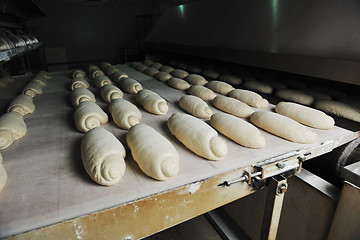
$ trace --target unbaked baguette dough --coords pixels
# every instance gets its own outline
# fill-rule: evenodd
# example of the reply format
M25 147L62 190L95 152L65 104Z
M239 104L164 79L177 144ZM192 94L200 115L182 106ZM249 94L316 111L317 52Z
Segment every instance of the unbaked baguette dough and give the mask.
M7 181L7 174L5 169L3 165L3 159L1 153L0 154L0 192L2 191Z
M312 131L294 120L276 113L268 111L258 111L253 113L250 117L251 122L257 126L273 134L293 142L308 144L315 143L317 142L317 136L316 132Z
M137 101L142 105L144 109L151 113L161 115L166 114L168 110L168 106L166 100L165 100L156 93L152 91L147 89L142 89L144 90L139 91L136 96Z
M98 75L100 76L95 77L94 81L93 81L95 86L98 88L102 88L103 86L108 84L112 84L112 82L107 76L103 75Z
M187 114L178 113L174 113L168 120L168 127L171 133L181 142L189 149L198 155L210 160L223 160L227 154L227 146L223 140L219 137L217 132L207 124L201 120Z
M335 123L333 118L327 115L323 112L315 109L298 104L290 102L280 102L275 106L275 111L280 114L290 118L305 125L319 129L329 129L333 128Z
M168 85L174 88L181 90L185 90L190 88L192 86L189 83L184 80L180 79L181 78L177 78L171 77L173 78L170 78L167 82Z
M217 95L211 90L203 86L199 85L194 85L188 89L188 93L191 95L197 96L205 101L212 101Z
M90 130L96 127L98 127L102 124L108 122L108 117L107 115L96 103L87 101L79 104L76 108L74 112L74 118L75 124L78 130L85 133Z
M241 101L253 107L260 108L267 108L269 105L268 101L260 96L260 95L254 92L247 90L239 89L235 89L229 93L229 96L236 99Z
M124 77L126 78L122 78L122 82L121 80L120 85L121 89L127 93L131 94L135 94L139 91L143 89L142 85L137 81L129 77Z
M189 95L184 95L186 96L181 97L179 101L179 106L187 112L194 116L199 118L208 119L212 116L212 112L207 103L200 98L195 96Z
M35 109L35 104L34 106L33 100L30 96L26 95L22 94L24 95L19 95L10 103L8 107L7 112L16 112L20 114L22 116L24 116L28 114L33 113Z
M47 79L42 75L37 74L31 81L32 82L34 82L38 84L43 88L46 87L47 83Z
M121 71L118 71L114 73L111 77L112 80L118 84L120 84L120 83L124 77L125 78L129 76L125 73Z
M224 113L216 113L211 116L210 122L211 126L223 134L237 143L243 146L251 148L261 148L265 147L266 143L264 136L260 132L257 128L248 122L240 118Z
M45 71L41 70L43 71L39 71L37 74L37 75L41 75L45 78L47 79L51 79L52 77L52 76L49 72Z
M123 92L117 87L111 84L109 84L104 86L103 86L100 91L100 94L104 101L108 103L109 103L114 100L119 98L123 98Z
M316 100L331 100L331 96L327 94L321 92L315 89L307 88L303 88L305 89L298 89L298 90L307 94L311 96Z
M196 74L189 74L185 79L188 83L198 85L204 85L208 83L208 82L205 78L200 75Z
M2 150L8 147L16 140L26 135L27 131L27 127L21 115L15 112L4 113L0 118L0 150Z
M182 79L186 78L189 74L189 73L183 70L179 69L175 69L175 70L171 72L171 75L174 77Z
M39 84L34 82L31 82L27 84L24 88L24 89L22 93L27 95L33 98L37 96L37 95L41 95L43 92L42 88Z
M273 89L270 85L263 83L259 81L253 80L249 80L251 81L247 81L244 83L244 87L250 90L267 94L272 94L273 90Z
M132 127L131 127L127 135L127 143L131 151L133 158L137 163L141 170L147 175L155 179L160 180L167 180L174 177L178 174L179 170L179 156L176 150L172 144L162 135L152 128L144 124L138 124Z
M162 64L158 62L154 62L150 67L160 70L159 69L162 67L164 66Z
M236 99L229 97L219 95L217 96L216 96L212 102L215 107L223 111L235 116L243 118L248 118L254 111L250 106Z
M163 67L159 68L159 71L164 71L162 72L170 73L175 70L173 67L169 66L161 66Z
M112 134L103 128L97 127L86 133L81 142L81 154L83 165L86 171L93 180L100 185L109 186L113 185L120 181L125 172L126 167L124 159L126 155L126 152L124 147L118 139Z
M360 122L360 109L357 108L341 102L329 100L320 100L315 102L315 105L314 103L315 108L319 109L329 114L330 114L344 118L358 122Z
M202 71L202 75L205 77L212 79L218 79L218 78L220 74L216 71L212 69L205 69Z
M228 74L222 74L217 78L220 80L226 82L230 84L239 85L242 83L242 79L241 78L234 75Z
M144 65L148 67L150 67L154 62L153 61L149 59L145 59L142 63Z
M188 71L191 73L198 74L199 74L203 71L202 70L199 66L193 65L192 65L188 67L187 70Z
M81 88L79 87L85 88L89 88L90 85L85 79L81 78L75 78L71 80L70 88L73 92L76 88Z
M235 89L234 87L227 83L220 81L209 81L205 86L213 91L221 94L226 95L230 92Z
M149 67L142 64L141 64L137 66L136 65L135 69L140 72L143 72Z
M145 69L143 73L152 77L153 77L160 71L157 69L152 67L148 67L150 68Z
M133 126L139 123L142 118L142 116L138 108L134 105L128 101L123 99L117 99L113 101L112 101L110 105L109 106L109 111L112 116L113 120L116 124L118 126L123 129L128 129Z
M312 105L314 101L314 97L313 97L310 95L303 92L297 90L287 89L281 89L276 92L276 96L285 100L291 101L302 104L307 105Z
M92 92L85 88L75 88L71 95L71 100L72 104L75 108L77 106L82 102L89 101L93 102L97 102L96 101L94 94Z
M87 75L86 74L83 70L79 69L75 69L77 70L74 70L72 74L72 78L83 78Z
M171 77L172 79L172 75L166 72L160 71L155 75L155 78L160 81L165 82L169 80Z

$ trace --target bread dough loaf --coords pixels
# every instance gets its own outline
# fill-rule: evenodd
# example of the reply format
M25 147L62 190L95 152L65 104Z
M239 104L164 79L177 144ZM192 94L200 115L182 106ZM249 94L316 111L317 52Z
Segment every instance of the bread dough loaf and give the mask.
M41 95L43 92L42 87L38 84L34 82L31 82L27 84L24 89L22 93L27 95L33 98L37 96L37 95Z
M329 129L333 128L335 123L333 118L327 115L321 111L308 107L298 104L290 102L280 102L275 106L275 111L280 114L290 118L305 125L319 129Z
M159 71L159 70L155 68L150 67L146 69L145 69L143 73L149 76L154 77Z
M109 103L114 100L119 98L123 98L123 92L117 87L111 84L107 85L106 85L101 88L100 93L101 96L105 102Z
M110 66L108 66L105 70L105 74L110 77L114 74L119 71L117 67L112 65Z
M7 181L7 174L5 169L3 165L3 159L1 153L0 154L0 192L2 191Z
M254 111L250 106L236 99L229 97L219 95L215 97L212 103L217 108L232 115L243 118L248 118Z
M297 90L287 89L281 89L276 92L276 96L285 100L291 101L302 104L307 105L312 105L314 101L314 98L310 95L303 92Z
M217 95L211 90L203 86L199 85L194 85L188 89L188 93L192 95L196 96L204 100L205 101L212 101Z
M207 103L200 98L195 96L189 95L184 95L186 96L181 97L179 101L179 106L187 112L194 116L199 118L208 119L212 116L212 112Z
M143 65L139 62L130 62L128 63L127 63L130 67L135 68L140 65Z
M120 84L120 83L124 77L125 78L129 76L125 73L120 71L118 71L114 73L111 77L112 80L118 84Z
M212 79L218 79L218 78L220 74L216 71L212 69L205 69L202 71L202 75L205 77Z
M96 100L94 95L92 92L85 88L75 88L71 95L71 101L73 106L76 107L82 102L88 101L95 102L96 102Z
M164 66L162 64L158 62L154 62L150 67L160 70L159 69L162 67Z
M30 96L26 95L18 95L9 105L7 111L8 112L16 112L20 114L22 116L33 113L35 109L35 104L34 106L33 100Z
M86 101L81 103L80 103L76 108L74 112L74 118L75 124L78 130L85 133L90 130L96 127L98 127L102 124L108 122L108 117L106 113L95 103L93 102Z
M155 76L156 79L160 81L165 82L169 80L171 77L172 79L172 75L169 74L169 73L161 71L159 71Z
M186 70L188 67L187 63L185 62L179 62L176 64L176 68L183 69L181 70Z
M2 150L8 147L16 140L25 136L27 132L27 128L22 116L16 112L10 112L3 114L0 118L0 150Z
M179 69L175 69L175 70L171 72L171 75L174 77L182 79L186 78L189 74L189 73L183 70Z
M167 180L174 177L178 174L179 170L179 156L176 150L172 144L162 135L152 128L144 124L138 124L132 127L131 127L127 135L127 143L131 151L133 158L137 163L142 171L147 175L155 179L160 180Z
M314 107L315 105L315 108L319 109L329 114L330 114L344 118L358 122L360 122L360 109L357 108L341 102L329 100L320 100L315 102Z
M79 69L75 69L77 70L74 70L72 74L72 78L83 78L87 75L86 74L83 70Z
M79 87L85 88L89 88L90 85L85 79L81 78L75 78L71 80L71 83L70 88L73 92L76 88L81 88Z
M97 77L106 75L104 73L104 72L99 69L94 69L90 71L90 75L92 79L95 79Z
M140 72L143 72L149 67L142 64L141 64L137 66L136 65L135 69Z
M134 105L128 101L123 99L117 99L113 101L112 101L110 105L109 106L109 111L112 116L113 120L116 124L118 126L123 129L128 129L133 126L139 123L142 118L142 116L138 108Z
M174 71L174 68L170 66L161 66L163 67L159 68L159 72L160 71L168 73L172 73L170 72Z
M95 77L94 81L93 81L95 86L98 88L102 88L103 86L108 84L112 84L112 82L107 76L103 75L98 75L100 76Z
M227 154L227 146L223 140L219 137L217 132L207 124L201 120L187 114L178 113L174 113L168 120L168 127L171 133L181 142L189 149L198 155L210 160L223 160Z
M166 101L156 93L152 91L147 89L142 89L144 90L139 91L136 96L137 101L142 105L144 109L151 113L161 115L166 114L168 110L168 106Z
M105 70L107 67L112 66L109 62L101 62L100 67L102 70Z
M315 86L314 89L319 91L327 95L330 95L331 97L336 99L345 98L347 97L347 93L346 93L340 89L335 87L325 86Z
M309 95L313 97L316 100L331 100L331 96L314 89L306 88L302 89L297 89L301 92L305 92L304 93Z
M250 117L251 122L257 126L273 134L293 142L308 144L317 143L317 136L316 132L312 131L294 120L276 113L268 111L258 111L253 113Z
M46 87L47 83L47 79L42 75L37 74L31 81L32 82L34 82L38 84L43 88Z
M229 96L236 99L241 101L253 107L260 108L267 108L269 105L268 101L260 96L260 95L254 92L247 90L239 89L235 89L229 93Z
M241 78L234 75L228 74L222 74L217 78L220 80L226 82L230 84L239 85L242 83L242 79Z
M222 113L216 113L211 116L210 122L211 126L223 134L237 143L243 146L250 148L261 148L265 147L266 143L264 136L260 132L257 128L248 122L242 119L228 114Z
M250 90L267 94L272 94L273 90L273 88L269 85L266 84L259 81L253 80L249 81L247 81L244 83L244 87Z
M187 71L189 71L191 73L195 74L199 74L203 71L202 70L199 66L194 65L190 65L189 67L188 65Z
M208 83L208 82L205 78L200 75L196 74L189 74L185 79L188 83L198 85L204 85Z
M206 86L208 88L215 92L225 95L226 95L230 92L235 89L234 87L227 83L220 81L211 81L207 83Z
M124 77L126 78L122 78L122 82L121 80L120 85L121 89L127 93L131 94L135 94L139 91L143 89L142 85L137 81L129 77Z
M154 62L153 61L149 59L145 59L142 63L144 65L148 67L150 67Z
M125 172L126 167L124 159L126 155L126 152L124 147L118 139L112 134L103 128L97 127L86 133L81 142L81 154L83 165L86 171L93 180L100 185L109 186L113 185L120 181Z
M170 78L167 82L168 85L174 88L181 90L185 90L190 88L192 86L189 83L184 80L180 79L181 78L177 78L171 77L173 78Z
M98 70L100 70L100 68L98 66L91 64L87 66L87 70L90 72Z
M45 78L47 79L51 79L52 77L52 76L49 72L45 71L41 70L43 71L39 71L37 74L37 75L41 75Z
M274 89L278 90L279 89L283 89L287 88L286 84L283 83L283 82L275 80L271 78L266 78L268 79L261 79L261 82L267 85L269 85Z

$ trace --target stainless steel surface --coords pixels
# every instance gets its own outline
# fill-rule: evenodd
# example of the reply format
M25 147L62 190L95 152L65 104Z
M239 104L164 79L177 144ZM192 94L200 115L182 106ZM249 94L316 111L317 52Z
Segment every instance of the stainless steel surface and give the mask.
M360 161L347 166L345 166L342 170L341 177L345 180L359 187L360 187Z

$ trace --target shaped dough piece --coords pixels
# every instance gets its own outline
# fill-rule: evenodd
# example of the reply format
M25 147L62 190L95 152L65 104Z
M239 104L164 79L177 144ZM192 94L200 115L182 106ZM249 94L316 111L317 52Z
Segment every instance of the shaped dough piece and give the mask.
M139 91L143 89L142 85L137 81L129 77L126 77L121 79L123 80L119 83L121 88L121 89L127 93L131 94L135 94Z
M167 180L174 177L178 174L179 168L179 156L176 150L172 144L162 135L152 128L144 124L138 124L132 127L131 127L127 135L127 143L131 151L133 158L137 163L142 171L147 175L155 179L160 180Z
M106 85L101 88L100 93L101 96L105 102L110 103L114 100L119 98L123 98L123 92L117 87L111 84L107 85Z
M105 71L106 68L110 66L113 66L108 62L103 62L100 64L100 68Z
M27 128L22 116L19 114L15 112L4 113L0 118L0 150L2 150L8 147L16 140L25 136L27 132Z
M125 172L126 167L124 159L126 155L126 152L124 147L118 139L112 134L103 128L97 127L86 133L81 142L81 154L83 165L86 171L93 180L100 185L109 186L113 185L120 181Z
M215 97L212 103L217 108L232 115L243 118L248 118L254 111L251 107L244 103L236 99L229 97L219 95Z
M199 66L191 65L193 66L189 66L187 69L187 71L188 71L195 74L199 74L203 71L202 70Z
M150 67L154 62L153 61L149 59L145 59L142 63L144 65L148 67Z
M194 85L188 89L188 93L192 95L196 96L204 100L205 101L210 101L214 99L217 95L211 90L203 86L199 85Z
M308 144L317 143L317 134L294 120L276 113L268 111L258 111L253 113L250 117L251 122L257 126L273 134L293 142Z
M171 77L173 78L170 78L167 82L168 85L174 88L181 90L185 90L190 88L192 86L189 83L184 80L180 79L181 78L177 78Z
M194 116L199 118L208 119L212 116L212 112L207 103L198 97L190 95L186 95L182 97L181 97L179 101L179 106L187 112Z
M42 75L37 74L31 81L32 82L34 82L38 84L43 88L46 87L47 83L47 79Z
M120 83L124 77L125 78L129 76L125 73L120 71L118 71L114 73L111 77L112 80L118 84L120 84Z
M100 68L98 66L91 64L87 66L87 70L90 72L98 70L100 70Z
M94 95L92 92L85 88L75 88L71 95L71 101L73 106L76 107L82 102L89 101L94 102L95 104L96 100Z
M163 65L161 63L155 62L149 67L151 67L159 70L162 66L163 68Z
M253 80L249 80L251 81L247 81L244 83L244 87L250 90L267 94L272 94L273 90L273 89L270 85L263 83L259 81Z
M30 96L26 95L19 95L10 103L8 107L7 112L16 112L20 114L22 116L24 116L28 114L33 113L35 109L35 104L34 106L33 100Z
M163 67L159 68L159 71L166 72L166 73L170 73L175 70L173 67L169 66L161 66Z
M320 100L314 103L315 108L319 109L329 114L330 114L344 118L358 122L360 122L360 109L357 108L341 102L329 100Z
M234 75L228 74L222 74L217 78L220 80L226 82L230 84L239 85L242 83L242 79L241 78Z
M141 64L137 66L136 65L135 69L140 72L143 72L149 67L142 64Z
M112 82L107 76L103 75L98 75L100 76L95 77L94 81L93 81L95 86L98 88L102 88L103 86L108 84L112 84Z
M211 116L210 122L211 126L223 134L237 143L243 146L250 148L261 148L265 147L266 143L265 139L258 129L254 126L248 122L242 119L228 114L222 113L216 113Z
M0 192L1 192L5 185L7 181L7 174L5 169L2 163L3 163L3 159L1 153L0 154Z
M298 122L311 127L319 129L330 129L334 127L335 122L333 118L327 115L323 112L315 109L298 104L290 102L280 102L275 106L275 111L280 114L290 118Z
M300 91L288 89L281 89L276 92L276 96L283 99L306 105L312 105L314 101L314 97L313 97L310 95Z
M108 117L106 113L95 103L93 102L86 101L81 103L80 103L76 108L74 112L74 118L75 124L78 130L85 133L90 130L96 127L98 127L102 124L108 122Z
M142 89L144 90L139 91L136 96L138 102L143 106L145 110L154 114L162 115L167 113L168 109L168 106L165 100L156 93L152 91L147 89Z
M71 80L70 88L73 92L76 88L81 88L79 87L85 88L89 88L90 85L85 79L81 78L75 78Z
M110 105L109 106L109 111L112 116L113 120L116 124L118 126L123 129L127 129L126 130L139 123L142 118L142 116L138 108L134 105L128 101L123 99L117 99L113 101L112 101Z
M38 84L34 82L31 82L27 84L24 89L22 93L27 95L33 98L37 96L37 95L41 95L43 92L42 87Z
M316 100L331 100L331 96L314 89L306 88L304 89L298 89L298 90L307 94L311 96Z
M180 62L176 64L176 68L183 69L181 70L186 70L188 68L188 64L187 66L186 62Z
M234 87L227 83L220 81L211 81L207 83L206 86L208 88L215 92L225 95L226 95L230 92L235 89Z
M189 74L185 79L188 83L198 85L204 85L208 83L208 82L205 78L200 75L196 74Z
M146 69L145 69L143 73L152 77L154 77L159 71L159 70L155 68L150 67Z
M212 69L205 69L202 71L202 75L205 77L212 79L218 79L218 78L220 74L216 71Z
M126 63L131 67L134 68L142 64L139 62L128 62L130 63Z
M267 108L269 105L268 101L260 96L260 95L254 92L247 90L239 89L235 89L229 93L229 96L236 99L241 101L253 107L260 108Z
M52 77L52 76L49 72L45 71L40 71L36 74L39 75L40 75L47 79L51 79Z
M104 72L99 69L94 69L90 71L90 75L92 79L94 79L99 76L103 76L105 75Z
M84 78L86 75L85 71L84 71L80 69L75 69L77 70L74 70L72 74L72 78Z
M117 67L112 65L110 66L108 66L105 70L105 74L110 77L114 74L119 71Z
M179 69L175 69L175 70L171 72L171 75L174 77L182 79L186 78L189 74L189 73L183 70Z
M201 120L187 114L175 113L168 119L168 127L171 133L181 142L189 149L198 155L210 160L223 160L227 154L227 146L223 140L219 137L217 132L207 124Z
M165 82L169 80L171 77L172 79L172 75L166 72L159 71L155 76L156 79L160 81Z

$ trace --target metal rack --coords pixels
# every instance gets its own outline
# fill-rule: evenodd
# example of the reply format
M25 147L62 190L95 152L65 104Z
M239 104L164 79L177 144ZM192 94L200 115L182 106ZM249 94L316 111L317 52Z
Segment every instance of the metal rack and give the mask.
M36 44L28 45L23 47L19 47L14 49L11 49L6 51L0 52L0 64L8 61L12 59L11 58L22 55L23 54L27 53L38 48L41 44L42 43L34 43Z

